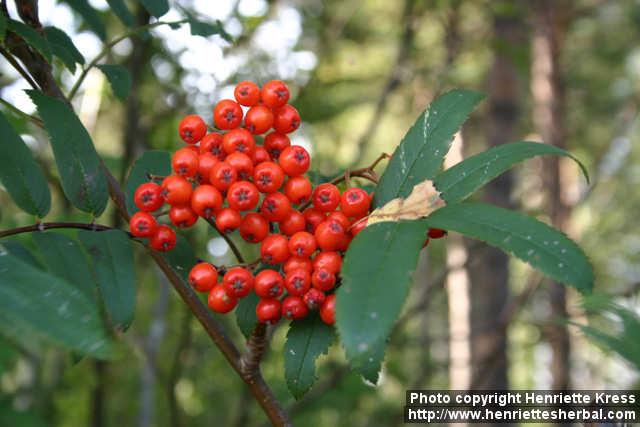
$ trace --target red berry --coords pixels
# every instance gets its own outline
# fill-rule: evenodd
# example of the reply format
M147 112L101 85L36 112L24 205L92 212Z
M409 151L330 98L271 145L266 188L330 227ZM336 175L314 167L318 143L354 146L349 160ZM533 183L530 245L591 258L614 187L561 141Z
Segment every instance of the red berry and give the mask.
M280 234L273 234L266 237L262 242L260 251L262 260L266 263L271 265L283 263L289 258L288 241L286 237Z
M292 209L288 198L281 193L275 192L266 195L264 198L260 208L260 212L264 218L268 220L268 221L277 222L284 220Z
M208 292L217 284L218 272L214 266L206 262L200 262L193 267L190 272L188 278L189 283L199 292Z
M158 225L155 217L150 214L146 212L136 212L130 219L129 224L132 235L136 237L148 237L154 234L156 230Z
M314 237L312 234L305 231L301 231L294 234L290 239L288 245L290 254L295 257L304 258L308 258L316 251L317 245Z
M300 116L297 110L292 106L287 104L275 110L274 114L273 127L276 132L286 134L290 133L296 130L300 126L301 120Z
M280 155L283 150L291 145L290 138L286 135L281 134L273 132L265 136L263 144L266 149L269 153L273 159L278 159Z
M186 115L182 120L179 125L179 133L184 142L191 144L195 144L203 138L206 133L207 129L207 125L201 117L197 115Z
M304 203L308 201L312 193L312 187L311 183L307 177L303 176L296 176L289 179L285 185L284 190L285 194L293 204L300 204Z
M164 202L162 195L162 187L156 183L148 182L140 185L136 190L134 194L134 202L139 209L146 212L151 212L160 208Z
M167 203L171 205L185 205L189 203L192 192L192 187L191 183L181 176L171 175L165 178L162 183L162 195Z
M216 226L220 232L225 233L229 233L240 227L242 220L241 214L237 211L233 209L226 207L228 208L223 208L218 212L217 212L215 220Z
M282 302L282 316L288 319L293 320L303 318L307 315L309 311L307 306L304 301L300 296L287 296Z
M227 130L237 128L241 123L243 116L242 110L239 104L231 100L226 99L221 101L215 106L213 116L216 127L220 129Z
M313 266L314 270L325 269L335 274L336 274L340 271L342 264L342 258L338 252L321 252L317 254L313 260Z
M284 172L278 164L269 161L258 164L255 168L253 174L253 179L256 186L261 193L272 193L278 191L284 182L285 176Z
M222 191L226 191L232 184L236 182L238 177L237 172L235 168L225 161L215 164L209 177L209 182L219 190Z
M182 228L188 228L192 226L196 223L198 219L198 215L194 212L190 206L186 205L176 205L170 207L169 214L169 218L172 223L177 227Z
M199 163L198 154L188 147L177 150L172 157L172 168L176 174L186 177L194 177L198 171L198 167Z
M247 180L251 178L253 174L254 165L252 160L247 154L239 152L234 152L226 157L225 162L232 166L236 170L237 174L239 180Z
M259 322L275 324L280 320L281 316L281 304L279 300L274 298L267 298L265 299L261 299L256 306L256 316Z
M308 291L311 286L311 277L309 272L305 269L294 269L296 270L291 270L285 274L284 284L287 291L290 295L298 296L302 296Z
M345 230L348 230L351 226L351 222L348 218L343 212L339 211L333 211L335 212L331 212L327 217L327 220L334 220L340 223Z
M238 298L242 298L248 295L254 287L254 278L252 273L247 269L240 267L233 267L226 272L223 278L222 284L227 295Z
M428 236L429 238L436 239L444 237L447 235L447 231L441 229L433 228L429 228L428 232Z
M203 183L209 183L211 172L216 164L220 163L220 159L216 156L209 152L204 153L199 155L198 160L198 169L197 176L198 182Z
M300 231L305 231L306 222L303 214L298 211L294 209L291 209L288 215L279 223L280 231L287 236L291 236Z
M204 218L211 218L220 208L223 202L223 198L218 189L211 185L204 184L197 187L193 192L191 198L191 207L195 212L198 215Z
M358 234L367 226L367 219L359 219L361 220L356 220L351 226L349 232L350 230L351 235L355 237Z
M227 201L230 208L240 211L246 211L255 208L259 200L259 194L258 190L253 183L246 181L239 181L232 184L227 193Z
M327 296L324 302L321 306L319 312L320 310L320 316L323 321L324 322L329 325L333 325L335 322L335 298L336 298L335 294L330 294L332 295Z
M269 232L269 224L260 214L254 213L248 213L242 220L239 230L241 237L246 241L252 243L257 243L263 241L267 236Z
M318 225L322 222L326 220L326 215L322 212L316 209L312 208L307 208L303 211L304 219L305 217L307 231L311 232L315 232Z
M311 281L313 286L318 289L322 291L328 291L334 288L336 280L335 274L326 268L320 268L314 270L311 276Z
M312 197L313 206L317 209L323 212L330 212L334 210L340 202L340 191L336 186L330 183L324 183L317 186L313 192Z
M298 258L293 256L284 263L283 270L285 274L291 271L298 269L303 269L307 271L311 274L313 268L311 261L307 258Z
M305 303L310 310L313 310L320 307L325 300L326 297L324 293L318 289L312 288L302 297Z
M268 162L272 160L270 155L268 151L262 146L256 146L254 153L252 158L254 165L257 165L264 162Z
M341 195L340 206L341 210L347 217L361 217L367 214L370 207L371 199L366 191L360 188L349 188Z
M263 103L270 108L276 108L284 106L289 101L289 91L287 85L283 81L277 80L271 80L263 85L260 95Z
M261 105L257 105L250 108L245 115L245 126L248 131L253 134L262 134L269 130L272 126L274 121L274 115L270 108Z
M301 146L293 145L284 149L278 157L278 163L287 175L291 177L302 175L309 169L310 163L310 156L306 149Z
M260 89L255 83L248 81L244 81L237 84L234 90L234 96L236 100L240 105L247 106L254 106L259 102L260 98Z
M277 298L283 293L284 279L276 270L266 269L258 273L255 277L254 287L256 295L262 298Z
M212 154L221 160L223 160L225 155L224 151L222 147L223 137L220 133L209 133L204 137L200 143L199 150L200 154L208 153Z
M221 313L227 313L234 309L237 304L237 298L227 295L226 291L222 285L215 285L211 290L208 297L208 304L211 309L216 312Z
M150 237L149 243L151 248L155 250L164 252L169 251L175 246L177 238L174 230L166 225L159 225L156 229L155 233Z
M244 153L251 157L255 149L255 141L253 135L245 129L241 128L237 128L230 131L223 136L223 149L227 155L236 152Z

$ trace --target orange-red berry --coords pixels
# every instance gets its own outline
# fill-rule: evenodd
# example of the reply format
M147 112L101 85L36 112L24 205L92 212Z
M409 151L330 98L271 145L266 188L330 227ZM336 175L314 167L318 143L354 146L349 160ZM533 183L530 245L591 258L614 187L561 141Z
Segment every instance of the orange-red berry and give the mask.
M189 283L199 292L208 292L218 283L218 273L216 268L212 264L205 262L200 262L193 267L190 271L188 278Z
M179 125L179 133L184 142L191 144L195 144L203 138L206 133L207 125L201 117L197 115L188 115L183 118Z
M216 127L220 129L227 130L234 129L238 127L242 121L243 115L242 109L238 103L231 100L226 99L221 101L215 106L213 116Z
M148 237L154 234L156 230L158 225L155 217L150 214L146 212L136 212L130 219L129 224L132 235L136 237Z
M225 288L221 285L215 285L211 290L208 297L208 304L211 309L216 312L221 313L227 313L231 311L236 307L237 303L237 298L227 295Z

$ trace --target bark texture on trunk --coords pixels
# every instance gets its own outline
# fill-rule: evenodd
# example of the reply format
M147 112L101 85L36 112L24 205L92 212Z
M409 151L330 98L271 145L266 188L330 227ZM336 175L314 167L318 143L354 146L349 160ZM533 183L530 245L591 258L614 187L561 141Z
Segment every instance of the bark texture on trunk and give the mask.
M571 5L570 1L557 1L545 0L532 3L534 26L531 50L531 90L534 103L533 112L534 125L545 142L564 148L566 135L566 100L561 68L563 38L568 22L568 11ZM563 183L561 179L560 161L556 158L545 158L543 181L546 193L546 211L553 225L562 230L566 230L570 213L570 207L563 199ZM556 390L568 389L571 385L570 372L570 354L571 346L569 333L565 326L553 324L548 327L547 335L552 351L552 388ZM567 318L565 287L558 283L552 283L549 289L549 299L552 318Z
M470 265L471 325L471 343L473 387L479 389L504 389L509 388L506 329L500 326L501 319L496 314L502 311L509 298L509 257L502 251L484 244L469 246L469 257L477 261ZM487 141L489 148L518 140L517 128L522 92L521 87L522 83L515 64L514 53L524 41L522 15L511 2L500 1L493 4L493 60L487 83L489 109L486 124ZM507 208L514 208L511 198L513 176L508 171L490 183L485 187L483 198L486 202Z

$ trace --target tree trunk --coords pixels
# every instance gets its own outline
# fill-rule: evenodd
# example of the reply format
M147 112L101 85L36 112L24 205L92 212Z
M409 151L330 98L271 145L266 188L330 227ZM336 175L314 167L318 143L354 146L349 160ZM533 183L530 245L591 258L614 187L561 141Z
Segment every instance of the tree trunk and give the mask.
M471 348L473 387L477 389L508 389L507 330L500 324L501 320L496 314L502 311L509 297L509 258L504 252L484 244L480 245L475 244L468 247L470 259L478 261L469 266L471 311ZM486 122L487 139L489 147L493 147L516 140L521 95L520 82L513 54L523 42L523 28L522 15L513 2L500 1L492 4L493 10L493 61L487 81L489 109ZM508 171L487 185L483 194L484 201L506 208L513 208L511 197L513 177Z
M533 117L535 127L545 142L560 147L565 147L565 94L560 66L564 31L568 23L566 13L571 5L569 1L555 1L545 0L533 3L534 31L532 40L531 79L531 90L534 102ZM569 205L563 200L562 193L563 185L560 172L560 163L557 158L546 158L544 167L544 184L546 192L546 210L553 225L561 230L566 229L570 211ZM552 362L551 371L553 380L552 387L555 391L570 388L570 339L568 331L564 325L552 324L548 330L548 337L552 350ZM549 297L552 319L567 318L565 287L558 283L552 283L549 289Z

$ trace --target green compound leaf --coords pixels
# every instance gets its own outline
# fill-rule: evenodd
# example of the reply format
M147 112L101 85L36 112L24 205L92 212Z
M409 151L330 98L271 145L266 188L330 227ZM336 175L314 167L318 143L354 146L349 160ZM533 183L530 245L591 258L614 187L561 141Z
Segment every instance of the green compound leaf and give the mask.
M248 339L250 337L258 322L256 312L256 306L260 299L253 291L247 296L239 300L235 312L236 321L238 326L244 337Z
M284 349L284 355L285 377L289 391L297 399L301 398L312 386L316 379L316 360L321 354L326 354L334 339L333 328L327 325L316 315L310 315L303 319L294 321L290 325Z
M81 53L79 52L69 36L63 31L55 27L45 27L44 32L53 54L61 60L71 73L75 73L76 68L76 64L84 64L85 60Z
M46 129L49 134L56 162L61 178L63 190L68 199L79 209L98 217L105 209L109 197L106 178L99 158L92 141L87 131L71 108L61 100L45 95L41 91L29 90L28 94L36 105L40 116L43 120Z
M384 346L400 312L407 296L420 251L424 242L428 226L420 220L408 222L382 222L367 227L354 238L345 256L342 271L342 286L338 289L336 299L336 325L351 366L372 382L376 382L378 373L384 354Z
M32 47L37 51L49 62L51 62L52 56L51 49L47 40L42 37L38 31L31 27L21 22L9 19L7 23L7 28L21 37Z
M32 237L38 248L44 268L52 274L64 280L69 284L74 286L83 293L88 300L98 303L96 283L89 264L89 260L79 243L75 240L63 234L51 231L33 233Z
M450 204L462 201L486 184L521 161L540 155L554 155L568 157L576 161L588 181L588 174L583 164L568 152L549 144L525 141L500 145L468 158L436 176L434 182L443 199Z
M106 76L111 86L114 93L119 99L124 100L128 97L132 86L132 79L129 71L125 67L118 65L113 65L103 64L97 66Z
M70 284L63 279L36 268L32 264L24 262L4 249L0 242L0 316L3 322L3 328L19 331L22 337L28 337L32 340L42 340L100 358L107 358L113 356L113 345L106 333L97 305L75 286Z
M0 180L18 207L31 214L42 218L49 212L51 204L51 196L47 182L40 166L34 159L30 150L8 122L4 115L0 111L0 152Z
M431 227L454 231L485 242L521 259L551 278L559 282L573 286L582 293L591 293L594 279L592 266L581 248L564 234L546 224L528 216L509 210L486 204L463 202L442 207L431 214L423 222Z
M171 174L171 157L169 153L165 151L154 150L147 151L135 161L130 172L126 184L125 189L127 212L131 215L139 210L134 202L134 194L138 186L149 181L147 173L155 175L166 176Z
M158 18L162 16L167 13L169 9L169 5L167 0L138 0L148 12L154 17Z
M133 253L128 236L123 231L113 230L97 232L80 230L78 234L78 238L93 261L92 265L100 294L105 305L105 309L112 326L120 330L126 330L131 325L134 316L136 301L136 281L133 260Z
M208 37L214 35L219 35L226 41L231 43L233 39L231 35L225 31L223 25L221 21L217 20L213 22L206 22L199 20L192 16L189 16L189 22L191 34L204 37Z
M410 129L394 152L392 157L376 188L374 203L376 207L380 207L396 197L407 197L415 185L427 179L432 179L439 171L455 134L484 95L479 93L466 90L452 90L434 100L430 105L420 116Z

